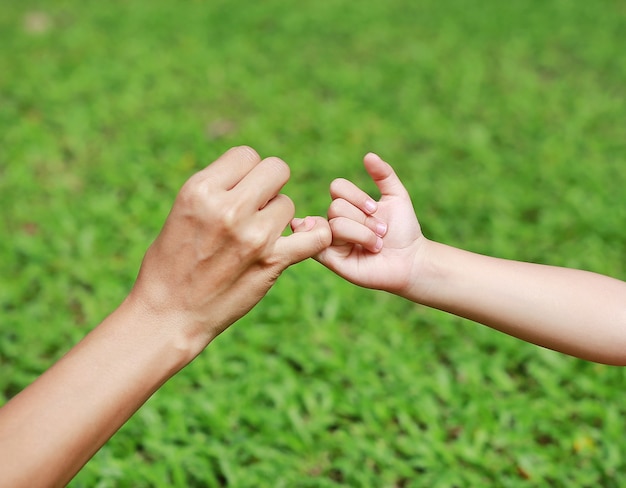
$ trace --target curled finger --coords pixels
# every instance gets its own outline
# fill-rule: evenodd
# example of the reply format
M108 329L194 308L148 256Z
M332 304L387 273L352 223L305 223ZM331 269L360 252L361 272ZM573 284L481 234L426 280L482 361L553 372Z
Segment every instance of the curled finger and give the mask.
M289 224L295 213L295 206L291 198L284 194L278 194L273 198L260 210L258 212L257 218L262 220L262 222L276 233L280 235Z
M214 162L202 170L195 174L192 178L202 181L207 180L211 187L217 189L229 190L238 184L261 160L259 154L252 148L248 146L238 146L229 149Z
M383 237L387 231L387 224L381 220L365 213L358 208L342 198L333 200L328 210L328 219L330 220L339 217L345 217L364 225L380 237Z
M365 192L359 188L353 183L348 180L342 178L338 178L333 181L330 186L330 193L333 200L338 199L343 199L356 207L366 214L370 215L376 212L379 204Z
M268 157L259 162L232 190L242 202L246 202L246 205L252 210L261 209L273 198L277 195L290 178L290 168L285 162L278 158L274 157Z
M380 252L383 246L383 239L365 225L361 224L354 220L344 217L338 217L328 221L332 232L332 244L336 246L344 245L347 243L357 244L361 246L365 249L371 252L376 253Z

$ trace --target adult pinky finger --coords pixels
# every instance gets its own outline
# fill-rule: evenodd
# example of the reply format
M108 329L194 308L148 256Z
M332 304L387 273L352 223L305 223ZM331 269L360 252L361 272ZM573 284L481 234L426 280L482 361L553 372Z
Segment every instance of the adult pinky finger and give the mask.
M331 233L327 220L321 217L309 217L302 219L292 219L291 224L294 233L288 236L281 236L276 243L275 250L276 254L286 267L313 256L321 252L329 246L331 242Z
M379 253L383 246L383 239L368 227L353 220L345 217L337 217L330 220L329 223L333 236L332 245L337 246L348 244L348 243L361 245L365 249L373 253Z

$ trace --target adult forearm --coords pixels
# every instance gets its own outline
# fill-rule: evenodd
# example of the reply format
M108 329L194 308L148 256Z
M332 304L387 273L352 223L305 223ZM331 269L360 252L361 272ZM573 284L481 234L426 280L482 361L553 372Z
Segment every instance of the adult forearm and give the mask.
M186 342L158 323L150 321L148 314L138 313L137 308L126 302L49 370L0 410L0 454L3 482L8 482L10 486L64 486L90 458L168 378L190 361L195 353Z
M414 284L405 295L409 299L486 325L530 342L586 359L611 364L626 364L626 283L612 278L584 271L487 257L429 241L428 260L423 269L429 270L421 276L417 276Z

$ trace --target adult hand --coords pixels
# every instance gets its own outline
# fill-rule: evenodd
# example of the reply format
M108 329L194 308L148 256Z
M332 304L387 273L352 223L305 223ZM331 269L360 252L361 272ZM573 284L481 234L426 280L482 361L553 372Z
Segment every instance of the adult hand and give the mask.
M307 232L281 236L294 214L294 205L287 196L279 193L290 177L289 167L280 159L273 157L263 159L250 147L236 147L229 150L212 164L189 179L182 188L161 233L147 252L130 299L143 305L163 323L185 327L186 336L198 341L198 347L202 348L222 331L252 308L264 295L286 267L318 253L330 244L331 234L326 220L320 217L306 218L311 224Z
M326 219L308 216L305 232L283 237L282 232L293 216L294 207L290 199L278 193L289 178L289 167L277 158L261 159L252 148L238 147L230 150L208 167L191 177L182 188L161 233L146 254L135 286L125 301L52 367L0 409L0 484L17 487L64 486L110 436L169 378L187 364L216 336L259 301L286 267L319 252L331 243L331 235Z

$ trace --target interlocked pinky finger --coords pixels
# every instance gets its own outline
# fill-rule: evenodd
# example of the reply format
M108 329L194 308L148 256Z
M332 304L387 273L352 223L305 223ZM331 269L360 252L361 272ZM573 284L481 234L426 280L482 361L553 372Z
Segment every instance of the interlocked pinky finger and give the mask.
M376 253L382 249L383 241L376 233L366 226L352 219L339 216L328 221L332 232L332 245L339 246L344 245L348 243L361 245L365 249L371 252Z
M328 210L328 219L330 220L339 217L345 217L355 221L367 227L377 235L382 237L386 234L387 228L386 223L374 217L368 215L349 202L341 198L333 200Z

